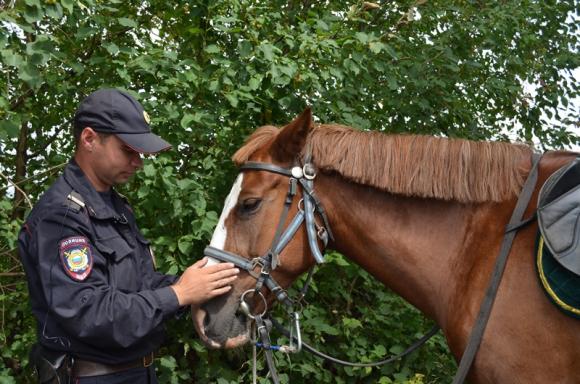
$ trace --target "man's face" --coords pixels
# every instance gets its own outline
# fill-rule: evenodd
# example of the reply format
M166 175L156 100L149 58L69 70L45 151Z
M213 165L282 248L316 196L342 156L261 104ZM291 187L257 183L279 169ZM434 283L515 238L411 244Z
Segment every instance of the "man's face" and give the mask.
M140 154L129 147L122 141L114 135L104 137L100 137L94 141L94 145L91 154L91 163L95 176L104 184L111 186L127 182L135 173L138 169L142 168L143 164Z

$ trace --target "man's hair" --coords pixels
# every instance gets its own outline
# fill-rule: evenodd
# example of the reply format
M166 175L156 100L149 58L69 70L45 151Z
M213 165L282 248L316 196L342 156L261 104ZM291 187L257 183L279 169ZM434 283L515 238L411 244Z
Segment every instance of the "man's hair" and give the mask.
M86 127L83 127L75 125L73 127L73 136L75 145L75 149L79 149L80 139L82 132ZM105 140L109 137L113 135L112 133L107 133L97 132L98 137L101 142Z

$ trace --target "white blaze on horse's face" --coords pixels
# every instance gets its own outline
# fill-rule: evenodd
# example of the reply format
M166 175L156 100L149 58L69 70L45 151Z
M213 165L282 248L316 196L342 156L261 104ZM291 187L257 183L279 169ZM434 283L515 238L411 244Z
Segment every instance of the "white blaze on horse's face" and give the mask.
M225 201L223 210L218 223L214 231L210 244L213 247L224 251L225 242L227 237L227 229L225 226L225 222L231 211L236 205L241 189L243 178L243 174L240 172L230 192ZM219 263L220 261L210 257L208 257L208 261L206 265L207 266L213 265Z

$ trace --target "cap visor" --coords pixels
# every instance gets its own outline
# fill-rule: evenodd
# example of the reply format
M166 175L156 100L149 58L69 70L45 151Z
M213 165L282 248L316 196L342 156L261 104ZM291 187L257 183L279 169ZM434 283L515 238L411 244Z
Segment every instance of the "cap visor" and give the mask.
M116 136L124 142L124 143L137 152L144 154L153 154L170 149L171 145L160 137L152 133L141 133L137 134L116 134Z

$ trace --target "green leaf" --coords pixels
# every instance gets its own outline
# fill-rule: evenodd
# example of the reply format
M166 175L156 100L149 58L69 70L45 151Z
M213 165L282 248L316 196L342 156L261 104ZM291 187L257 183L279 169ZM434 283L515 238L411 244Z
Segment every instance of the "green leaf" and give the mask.
M194 180L186 179L181 179L176 181L178 182L176 183L180 190L187 190L196 184L192 181Z
M41 76L39 71L34 66L30 65L25 65L20 67L18 73L18 77L29 85L31 88L36 89L44 82L44 78Z
M0 134L4 134L6 138L14 138L18 136L20 129L20 123L16 121L10 120L0 120Z
M118 47L115 43L111 42L109 43L107 43L103 44L103 47L113 56L114 56L119 52L119 48Z
M248 85L251 91L252 90L256 90L259 88L262 81L262 77L260 76L254 76L249 80L249 84Z
M82 39L86 37L94 35L98 30L98 29L91 27L82 27L78 29L75 35L76 38L78 39Z
M19 54L15 53L10 49L5 49L7 50L2 50L0 51L0 55L1 55L4 63L8 66L14 67L18 67L22 64L23 60L23 57Z
M81 75L84 71L84 67L83 65L79 63L73 63L75 62L69 64L69 66L74 70L77 75Z
M376 54L380 53L384 48L385 50L385 44L384 44L380 42L370 42L369 45L370 51Z
M192 248L192 243L193 239L192 235L187 235L181 237L178 242L178 248L182 254L186 255L190 255L193 247Z
M27 22L31 24L35 23L43 18L44 14L39 4L36 6L28 6L25 8L24 17L26 21Z
M396 78L392 76L388 76L390 77L387 77L387 81L389 89L393 90L397 90L399 87L398 83Z
M374 349L373 347L373 352L376 356L380 357L385 356L387 352L386 348L382 345L375 345Z
M214 44L212 44L205 47L204 51L210 54L215 54L220 52L220 50L218 46Z
M178 267L177 265L173 265L168 269L167 273L172 275L176 275L178 272Z
M192 125L190 124L196 120L195 116L189 113L184 113L184 115L181 120L180 123L181 127L186 128L188 128Z
M207 205L206 200L202 197L201 196L197 199L193 200L192 205L195 210L196 214L196 215L201 216L205 214L205 212ZM216 224L211 222L211 220L210 219L209 224L210 226L214 226L211 224Z
M252 45L249 41L245 40L239 42L239 53L242 58L245 58L251 55L253 49Z
M353 318L343 318L342 321L344 326L349 329L361 328L362 327L362 323L358 320Z
M45 12L47 16L53 19L60 20L63 16L63 10L62 6L58 3L50 5L49 5L45 8Z
M116 70L115 70L121 79L122 79L128 83L131 81L131 78L126 68L116 68Z
M60 4L61 4L63 8L67 10L69 14L72 14L74 9L75 1L73 0L60 0Z
M138 26L137 22L132 19L124 17L121 17L117 19L119 24L126 27L133 28L137 28Z
M261 44L259 48L262 53L264 57L267 61L273 61L274 58L276 54L282 53L282 51L270 43L265 42Z
M174 51L166 50L165 49L163 53L164 55L164 56L172 60L177 60L178 56L178 53Z
M146 177L152 177L156 174L156 170L153 164L151 163L146 163L143 168L143 171Z
M399 57L395 50L388 44L384 44L384 47L383 47L385 50L393 59L398 60L399 58Z
M369 37L367 33L361 32L356 32L355 34L355 38L361 42L363 44L367 44L369 40Z
M239 100L238 99L235 92L233 92L225 95L226 98L234 109L235 108L239 105L238 104Z

